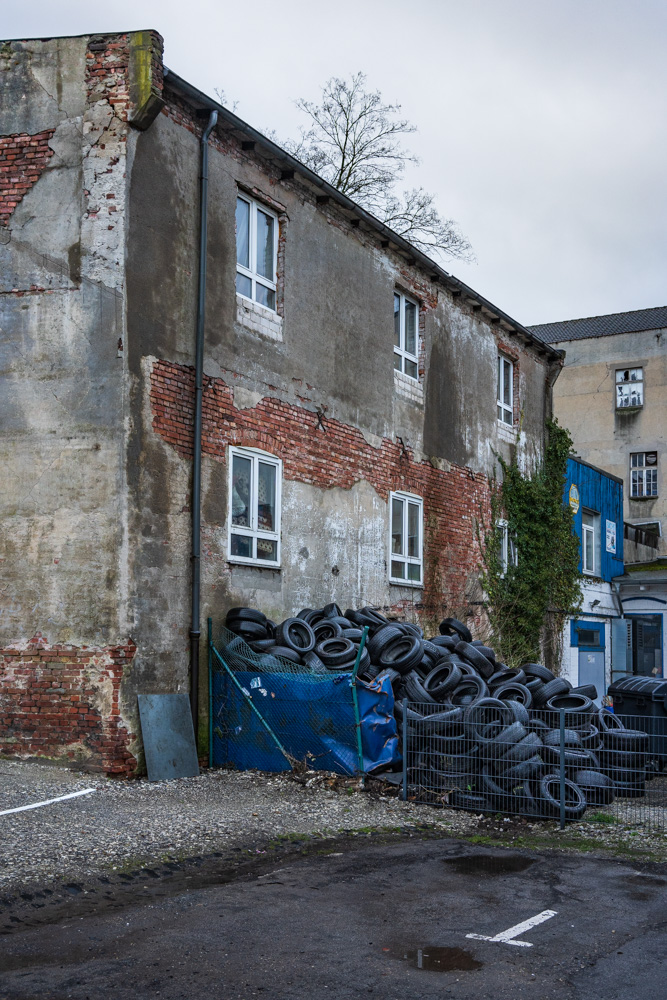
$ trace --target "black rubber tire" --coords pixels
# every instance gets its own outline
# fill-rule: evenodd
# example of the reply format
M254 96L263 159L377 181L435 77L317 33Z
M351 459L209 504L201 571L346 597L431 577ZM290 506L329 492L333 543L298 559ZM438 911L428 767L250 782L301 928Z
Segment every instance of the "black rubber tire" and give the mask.
M463 710L459 708L453 708L442 711L423 715L423 720L419 728L422 734L431 734L435 737L445 737L448 744L454 741L462 745L465 743L465 736L462 726ZM455 745L447 746L441 745L439 738L437 744L434 738L433 747L443 753L455 752ZM460 730L459 735L455 735L456 730Z
M528 675L526 679L525 685L531 693L532 695L543 687L543 682L536 678L531 678Z
M485 763L480 770L478 778L478 785L481 793L485 795L494 811L501 812L510 812L512 808L512 795L506 788L499 784L495 777L491 772L489 765Z
M515 683L524 684L526 680L525 672L520 668L513 669L508 668L495 673L491 679L490 686L493 689L503 684L511 682Z
M571 694L579 694L589 698L593 701L597 700L598 695L596 687L592 684L588 684L572 688Z
M539 678L544 684L556 679L552 671L540 664L534 663L528 663L521 665L526 677Z
M449 796L449 806L477 813L489 811L489 805L486 796L479 794L463 791L459 789L455 789Z
M483 732L486 727L496 724L505 729L510 723L510 712L504 704L497 699L489 697L483 697L466 706L463 717L465 733L470 740L481 743L485 742Z
M386 668L378 672L376 676L378 678L388 678L392 686L401 681L402 677L398 672L390 668Z
M316 645L316 640L314 632L310 625L301 619L297 618L288 618L276 626L275 637L278 644L293 649L301 655L314 649Z
M267 633L266 625L244 619L240 620L227 618L226 626L228 630L249 640L262 639L270 638Z
M317 645L315 648L316 653L327 667L339 665L344 663L356 655L356 649L354 645L350 640L341 637L333 639L325 640Z
M489 693L487 685L482 678L475 675L463 676L463 678L454 691L450 694L449 699L453 705L468 705L481 698L488 697Z
M379 662L379 657L385 648L389 643L403 634L400 629L393 625L389 624L378 629L368 642L368 646L371 659L375 662Z
M400 700L394 700L394 715L397 723L402 723L403 719L403 702ZM407 710L408 722L419 722L423 720L423 716L418 712L408 706Z
M388 619L375 608L368 606L366 606L361 609L360 613L369 619L373 620L378 627L388 623Z
M454 651L455 647L459 640L458 636L440 635L431 638L428 641L437 646L445 649L451 652Z
M325 618L311 627L315 636L316 644L330 638L336 638L342 635L342 629L340 625Z
M248 644L255 652L263 653L273 648L276 644L275 639L270 639L262 639L249 641Z
M538 794L543 814L549 816L556 817L560 816L560 774L548 773L540 777ZM583 792L575 782L566 777L565 782L565 818L572 821L580 819L584 814L586 807L586 799Z
M525 737L507 749L498 762L496 762L497 770L504 773L512 764L522 762L539 753L542 749L543 745L541 740L537 734L529 732ZM527 777L527 775L521 777Z
M524 739L528 734L527 728L519 722L514 722L502 728L496 727L495 731L490 728L483 734L483 738L480 742L480 754L484 759L493 760L501 759L508 750L517 743Z
M511 721L516 721L521 723L528 729L530 725L530 712L525 706L517 701L509 700L504 703L511 715Z
M308 667L311 672L321 674L326 673L326 667L317 654L313 651L309 651L303 655L303 664Z
M439 631L441 635L458 635L461 641L472 643L472 634L465 624L454 618L446 618L439 624Z
M535 786L537 780L526 779L512 788L512 803L520 815L535 818L541 816L541 808L538 796L536 795Z
M627 769L644 770L648 759L648 752L636 751L628 751L604 748L598 752L601 767L604 771L610 773L614 769Z
M577 730L581 740L581 744L585 749L589 749L596 753L603 747L602 739L598 729L592 722L588 727Z
M428 674L424 681L424 689L437 701L441 700L444 696L455 689L461 680L463 675L459 667L454 663L438 663L432 671Z
M429 641L431 640L423 639L424 653L433 659L435 667L436 662L442 658L448 656L448 651L440 646Z
M629 798L636 798L645 795L645 773L643 769L639 770L615 768L607 773L613 783L615 792L618 797Z
M354 623L347 618L343 616L332 616L326 620L329 620L335 622L340 625L342 629L354 627Z
M413 669L405 675L404 679L406 694L410 701L422 704L436 703L436 699L431 696L425 689L419 676Z
M595 711L595 707L590 698L578 694L574 694L570 691L566 694L550 697L544 709L560 715L561 710L564 711L565 725L570 728L579 727L584 727L590 724L591 718Z
M592 751L574 747L566 747L563 752L566 769L587 770L600 770L600 761ZM546 763L551 767L555 769L560 767L560 748L545 745L542 752L543 757Z
M329 603L322 608L323 615L327 618L339 618L344 616L339 606L335 603Z
M525 685L510 681L493 689L494 697L504 701L515 701L520 703L528 710L532 707L532 697L531 693Z
M514 785L518 782L522 782L526 780L536 780L544 769L544 764L541 757L536 753L526 759L511 766L499 774L499 778L510 785Z
M488 659L494 667L495 670L496 662L495 651L482 643L476 641L472 643L478 651Z
M537 732L541 735L550 730L551 727L542 719L535 714L535 712L530 712L530 729Z
M607 775L595 770L583 769L574 772L573 777L574 782L580 787L587 800L588 804L603 805L610 804L614 798L614 788L613 781Z
M604 737L604 743L605 749L623 751L629 751L637 753L647 753L649 749L649 736L646 732L634 730L608 730Z
M569 682L561 678L556 678L544 684L542 688L533 695L533 705L537 708L541 708L545 706L550 699L558 695L569 693L570 687Z
M352 628L342 629L341 632L342 636L349 639L358 644L363 636L363 630L360 628L356 628Z
M564 731L564 746L567 748L573 748L578 749L582 748L582 741L580 733L572 729L566 728ZM559 748L560 746L560 729L549 729L542 738L543 742L545 746Z
M246 607L235 607L228 610L226 620L233 619L240 621L248 621L258 623L262 625L266 625L266 615L257 609Z
M353 655L347 660L340 664L325 664L328 670L333 672L348 673L354 670L357 661L358 647L353 647ZM360 658L358 672L363 672L371 666L371 662L367 650L364 649Z
M386 645L378 659L381 667L390 667L405 675L420 663L423 655L423 641L418 635L401 635Z
M607 733L611 731L626 729L621 719L612 712L604 708L600 708L597 714L597 724L603 739Z
M279 645L275 645L270 651L268 655L281 658L298 664L302 664L302 659L299 653L289 647Z
M484 680L488 680L493 674L493 665L483 653L479 652L477 648L466 642L460 641L455 648L457 653L474 667L479 674Z

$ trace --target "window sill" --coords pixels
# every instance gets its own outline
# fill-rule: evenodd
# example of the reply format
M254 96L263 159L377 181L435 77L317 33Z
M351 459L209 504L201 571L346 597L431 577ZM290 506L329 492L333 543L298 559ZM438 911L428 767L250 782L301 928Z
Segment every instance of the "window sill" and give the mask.
M281 565L267 562L262 560L246 559L239 557L229 557L227 560L228 564L251 567L276 571L281 571Z
M406 588L417 589L424 589L424 583L422 582L408 581L392 579L389 579L390 586L398 586Z
M423 404L424 396L423 384L418 380L394 369L394 387L398 394L411 401L419 404Z
M639 405L620 407L616 407L615 413L619 414L628 413L632 413L640 411L644 408L644 403Z
M656 494L651 496L630 496L628 499L633 502L637 502L641 503L644 502L657 500L660 497Z
M237 323L261 335L278 342L283 342L283 316L236 292L236 319Z
M497 427L499 435L502 439L509 443L516 443L517 428L513 425L508 424L497 418Z

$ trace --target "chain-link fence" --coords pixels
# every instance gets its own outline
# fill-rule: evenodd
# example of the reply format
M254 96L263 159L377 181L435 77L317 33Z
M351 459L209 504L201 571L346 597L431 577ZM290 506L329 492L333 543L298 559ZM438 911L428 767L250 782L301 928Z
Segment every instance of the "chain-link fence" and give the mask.
M641 824L667 833L667 775L663 770L667 761L667 716L660 719L600 712L553 711L527 712L523 706L481 704L443 709L440 705L404 701L400 721L403 744L403 796L415 801L488 813L559 819L562 824L603 813L623 823Z

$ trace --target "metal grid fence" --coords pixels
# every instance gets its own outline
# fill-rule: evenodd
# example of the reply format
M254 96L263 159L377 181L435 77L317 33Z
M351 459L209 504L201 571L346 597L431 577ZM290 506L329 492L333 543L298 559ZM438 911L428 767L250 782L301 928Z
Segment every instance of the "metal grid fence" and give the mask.
M414 801L474 811L560 820L561 826L601 812L623 823L638 824L667 833L667 717L619 716L604 710L595 714L560 711L531 711L510 702L504 708L473 703L463 708L405 701L402 706L403 796Z

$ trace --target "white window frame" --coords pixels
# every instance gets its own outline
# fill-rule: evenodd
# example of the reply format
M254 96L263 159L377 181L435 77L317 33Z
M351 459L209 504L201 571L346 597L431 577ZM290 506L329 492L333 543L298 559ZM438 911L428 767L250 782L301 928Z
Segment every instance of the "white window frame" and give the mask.
M413 379L415 382L419 382L419 363L418 359L419 343L419 326L420 310L419 303L415 300L396 289L394 289L394 303L396 298L400 299L399 310L399 346L394 345L394 354L400 361L400 367L393 369L400 372L407 378ZM415 354L412 354L405 349L406 325L405 316L407 302L415 306ZM417 374L413 376L405 371L407 361L416 365Z
M658 496L658 461L656 449L646 452L630 453L630 499L638 499L653 498ZM648 464L646 460L646 455L656 455L655 462ZM637 491L641 482L641 492ZM637 459L637 463L633 463L633 459Z
M259 202L247 195L242 191L237 191L237 199L248 204L249 208L249 263L256 268L257 260L257 212L260 211L274 220L273 233L273 281L261 275L254 269L236 262L236 273L248 278L251 282L251 295L247 296L237 288L237 294L250 301L256 302L261 308L268 309L273 312L277 312L277 261L278 251L279 221L277 215L263 203ZM268 306L257 299L257 284L274 292L275 307Z
M582 508L582 532L581 536L582 552L582 573L591 576L600 576L601 568L600 531L601 519L599 513L589 509ZM587 562L587 554L586 539L589 534L592 536L593 566L589 566ZM593 520L593 525L588 525L584 523L584 516L590 516Z
M228 558L229 562L275 569L280 567L281 553L281 508L282 486L282 460L268 453L258 450L234 446L230 446L228 456L229 467L228 518ZM250 508L251 514L249 527L241 526L232 523L233 509L233 461L235 455L250 460L252 464L251 469ZM257 499L258 467L260 462L276 468L275 515L274 531L269 531L259 528L257 522L258 498ZM246 557L232 554L232 533L253 539L253 557ZM276 561L256 558L257 540L276 541Z
M504 519L497 519L496 526L500 534L500 550L499 554L500 568L500 577L504 578L509 566L518 566L518 551L514 535L510 535L508 527L508 522Z
M388 565L390 583L411 587L423 587L423 498L406 492L399 491L389 493L389 560ZM408 519L408 504L416 504L419 509L419 540L417 557L407 555ZM395 499L403 503L402 540L403 551L399 553L392 553L392 536L393 504ZM402 562L405 567L405 578L396 578L392 576L392 562ZM408 565L419 565L419 581L408 579Z
M513 426L514 422L514 362L504 354L499 352L497 358L497 419L506 426ZM509 387L509 401L503 399L503 387L504 383L503 374L503 365L508 365L510 370Z
M626 408L634 408L643 407L644 403L644 377L643 366L636 366L632 368L615 369L615 378L616 410L622 410ZM619 386L637 387L640 400L633 402L629 397L627 402L620 402L619 395ZM636 372L640 372L640 378L632 377L625 380L619 380L619 376L627 372L629 374Z

